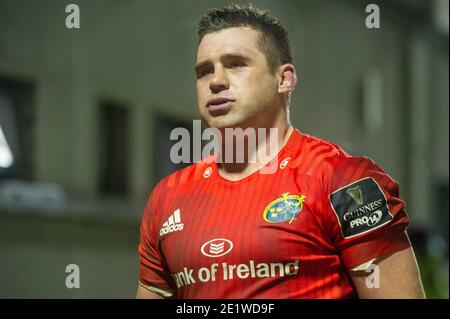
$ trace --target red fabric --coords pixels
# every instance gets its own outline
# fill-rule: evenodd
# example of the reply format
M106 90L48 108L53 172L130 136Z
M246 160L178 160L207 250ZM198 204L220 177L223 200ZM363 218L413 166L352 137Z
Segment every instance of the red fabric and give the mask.
M140 260L140 281L144 284L172 291L179 298L345 298L356 296L348 274L349 269L378 256L389 254L408 247L409 243L404 234L408 222L404 202L398 198L398 184L371 160L363 157L352 157L335 145L295 130L272 164L278 168L274 174L261 174L257 172L240 181L232 182L221 177L214 162L201 161L175 173L162 180L153 191L143 215L139 248ZM378 228L350 238L344 237L336 214L331 207L330 194L342 187L364 177L372 177L380 186L386 198L392 220ZM301 210L294 219L281 222L269 222L263 217L266 207L287 193L305 197ZM161 235L160 230L172 220L172 225L183 223L182 229L171 231ZM230 242L234 245L226 255L216 257L230 248ZM289 159L287 166L279 165L285 159ZM215 239L214 246L204 244ZM180 221L175 224L177 209Z

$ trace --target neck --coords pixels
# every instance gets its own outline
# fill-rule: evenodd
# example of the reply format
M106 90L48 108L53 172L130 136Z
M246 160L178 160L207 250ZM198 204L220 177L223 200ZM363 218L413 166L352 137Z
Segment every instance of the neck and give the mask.
M287 141L293 129L288 123L276 127L255 129L252 128L248 129L237 128L221 130L221 149L220 160L218 167L220 175L227 179L235 181L245 178L263 167L275 157Z

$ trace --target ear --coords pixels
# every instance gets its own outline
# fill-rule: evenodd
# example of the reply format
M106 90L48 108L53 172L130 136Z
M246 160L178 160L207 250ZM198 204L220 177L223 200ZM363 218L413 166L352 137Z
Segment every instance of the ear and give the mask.
M283 93L289 93L293 91L297 83L297 75L294 66L291 64L284 64L279 67L279 75L280 73L278 88L278 93L282 94Z

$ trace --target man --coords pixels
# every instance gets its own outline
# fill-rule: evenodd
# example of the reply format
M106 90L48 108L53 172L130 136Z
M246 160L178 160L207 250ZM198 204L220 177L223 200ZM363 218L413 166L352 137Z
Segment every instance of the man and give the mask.
M297 81L286 31L276 19L252 6L233 6L212 10L200 20L196 68L198 104L201 116L209 127L217 129L223 152L228 147L236 149L234 138L226 138L226 129L276 129L275 141L265 133L257 133L261 138L256 146L245 151L245 161L217 161L217 155L196 163L165 178L154 189L147 204L141 224L140 261L140 277L137 298L350 298L424 298L423 291L414 255L406 233L408 222L404 202L398 198L398 184L367 157L353 157L334 144L312 137L292 128L289 122L289 99ZM261 154L273 146L277 147L276 157L261 161Z

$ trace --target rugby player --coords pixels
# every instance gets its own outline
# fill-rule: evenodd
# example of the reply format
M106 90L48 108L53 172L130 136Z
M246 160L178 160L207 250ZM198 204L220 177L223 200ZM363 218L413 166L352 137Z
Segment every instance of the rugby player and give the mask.
M217 161L217 154L182 169L161 180L152 192L143 214L139 247L140 275L137 298L423 298L424 294L416 261L407 233L408 220L404 201L399 199L399 184L368 157L351 156L337 145L304 133L292 127L289 120L290 95L296 86L297 80L287 33L278 20L253 6L235 5L209 11L199 22L199 40L195 70L199 112L208 126L221 132L221 146L233 144L235 139L224 139L226 128L256 129L261 128L276 128L276 143L267 137L252 151L246 151L244 163ZM272 145L278 145L276 156L264 161L253 159Z

